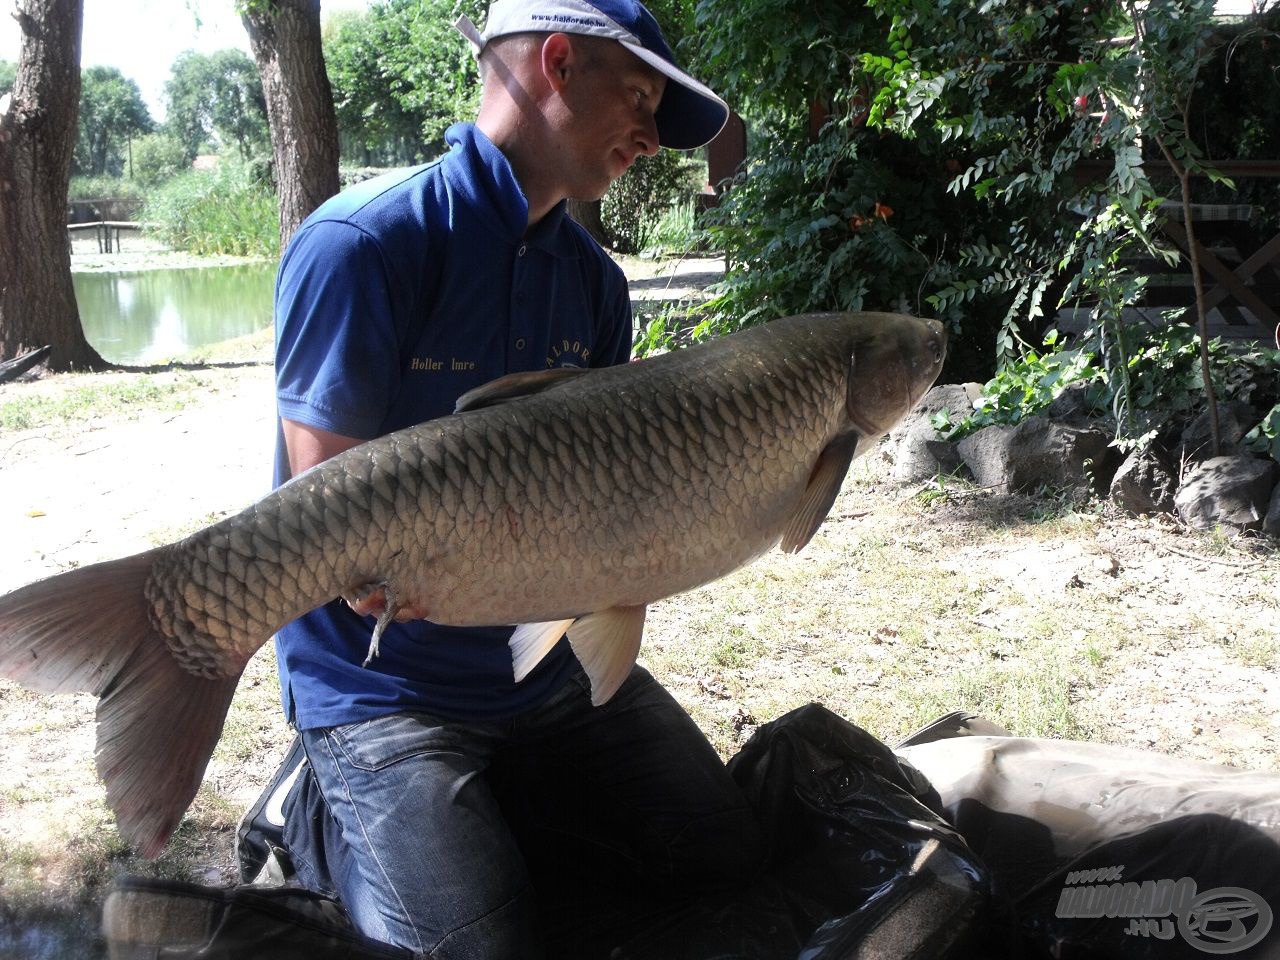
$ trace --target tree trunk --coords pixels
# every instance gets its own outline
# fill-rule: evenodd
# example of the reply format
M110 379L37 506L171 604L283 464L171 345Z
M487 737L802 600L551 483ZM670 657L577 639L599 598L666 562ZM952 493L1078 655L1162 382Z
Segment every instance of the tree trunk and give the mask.
M80 321L72 281L66 225L69 174L75 145L80 86L79 69L83 0L20 0L15 16L23 36L11 101L0 117L0 361L47 344L53 347L46 364L50 370L103 369L111 366L87 343Z
M612 248L613 241L603 224L601 216L602 200L585 201L571 199L567 201L566 213L588 231L587 232L603 247Z
M279 195L281 244L282 250L302 222L321 202L338 192L339 139L331 89L325 69L321 47L320 0L246 0L242 17L261 76L266 103Z

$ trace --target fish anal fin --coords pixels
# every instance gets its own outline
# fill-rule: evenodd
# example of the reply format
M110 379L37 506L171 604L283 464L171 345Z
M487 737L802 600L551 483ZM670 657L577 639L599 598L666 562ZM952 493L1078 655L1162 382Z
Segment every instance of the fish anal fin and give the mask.
M573 618L563 620L529 623L518 625L509 642L512 655L513 671L515 682L521 682L542 661L574 622Z
M564 381L589 372L587 368L564 367L547 370L508 374L466 392L459 397L455 405L455 413L492 406L515 399L540 393Z
M590 614L575 621L568 631L569 640L575 655L591 681L592 705L600 706L610 699L630 674L636 662L642 638L646 607L642 606L616 607Z
M831 441L820 454L798 505L784 529L780 545L782 551L796 553L808 543L827 516L839 492L855 454L860 437L857 432L848 432Z

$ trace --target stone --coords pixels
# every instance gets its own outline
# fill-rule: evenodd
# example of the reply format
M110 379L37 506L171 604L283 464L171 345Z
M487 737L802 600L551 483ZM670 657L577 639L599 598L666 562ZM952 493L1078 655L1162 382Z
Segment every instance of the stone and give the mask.
M1277 485L1273 493L1268 510L1263 522L1263 531L1272 537L1280 538L1280 485Z
M991 426L964 438L958 443L958 451L979 485L1003 492L1032 490L1041 486L1072 490L1078 493L1106 492L1119 459L1117 452L1109 445L1110 437L1104 431L1057 424L1039 416L1028 418L1014 426Z
M946 408L952 415L952 421L956 422L972 411L974 401L981 396L981 385L976 383L950 384L935 386L928 391L917 405L889 434L890 439L897 441L909 431L918 420L926 420Z
M1174 513L1178 483L1176 472L1165 454L1154 447L1148 447L1142 450L1134 450L1121 464L1112 480L1109 493L1112 500L1133 514Z
M943 473L952 473L964 465L958 453L956 442L942 440L926 416L915 420L894 446L892 476L895 481L907 484L920 482Z
M1246 456L1225 456L1208 459L1196 466L1186 478L1176 497L1177 514L1192 527L1209 529L1219 524L1240 530L1261 529L1267 515L1280 467L1275 460Z
M1220 456L1239 456L1248 454L1242 442L1244 435L1257 421L1257 415L1248 404L1236 401L1218 403L1219 425L1221 445ZM1190 422L1181 435L1179 447L1179 460L1197 462L1203 461L1213 456L1210 416L1207 410Z
M1103 412L1095 408L1090 395L1093 384L1079 382L1070 384L1054 399L1044 411L1044 415L1053 421L1065 421L1078 425Z

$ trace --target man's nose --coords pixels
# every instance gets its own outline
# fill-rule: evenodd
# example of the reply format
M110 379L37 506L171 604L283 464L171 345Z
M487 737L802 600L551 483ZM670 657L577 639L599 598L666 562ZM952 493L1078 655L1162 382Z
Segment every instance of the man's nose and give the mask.
M659 145L658 132L653 114L649 114L636 137L636 144L639 152L647 156L652 156L658 153Z

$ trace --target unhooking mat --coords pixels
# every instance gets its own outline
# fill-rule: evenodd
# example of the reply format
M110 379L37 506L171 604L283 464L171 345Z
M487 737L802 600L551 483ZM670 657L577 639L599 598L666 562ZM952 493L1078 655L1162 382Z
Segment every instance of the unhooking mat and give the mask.
M540 849L537 835L519 831L541 899L546 956L558 960L783 960L911 960L967 958L1191 958L1214 954L1280 958L1280 930L1271 929L1271 910L1280 900L1280 776L1248 773L1099 745L1015 738L976 718L954 713L924 729L896 751L822 707L809 705L761 727L728 765L765 825L770 851L766 875L734 898L677 905L614 897L591 883L595 864L584 864L578 879L565 875L560 847ZM338 902L309 891L256 883L223 890L128 878L114 888L104 907L103 927L112 960L266 957L303 960L409 957L409 953L364 939L352 931ZM242 826L240 852L246 878L269 860L289 863L268 791ZM313 815L289 820L325 830L326 814L306 770L286 762L277 779L288 804L303 804ZM300 865L312 886L322 887L324 865Z

